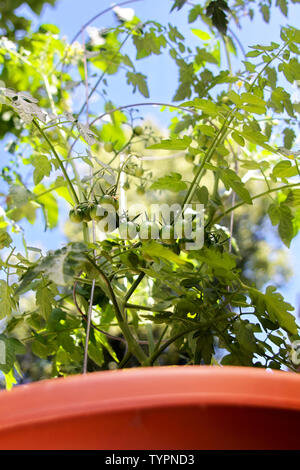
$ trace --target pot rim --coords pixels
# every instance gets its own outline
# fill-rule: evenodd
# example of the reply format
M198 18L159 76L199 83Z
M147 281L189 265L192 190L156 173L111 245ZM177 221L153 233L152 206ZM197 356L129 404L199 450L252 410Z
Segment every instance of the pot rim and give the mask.
M70 376L65 378L51 379L15 387L10 391L0 392L0 431L17 427L66 419L75 417L153 408L170 408L196 406L213 407L255 407L264 409L300 410L300 375L291 372L277 371L267 371L263 369L245 367L191 366L165 366L150 368L139 368L109 371L101 371L83 375Z

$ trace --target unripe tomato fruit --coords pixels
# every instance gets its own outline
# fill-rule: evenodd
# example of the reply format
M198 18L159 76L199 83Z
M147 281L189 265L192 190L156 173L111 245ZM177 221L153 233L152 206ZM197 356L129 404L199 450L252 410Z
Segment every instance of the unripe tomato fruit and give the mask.
M108 153L112 152L113 150L113 144L110 142L105 142L104 145L104 150Z
M101 215L100 209L98 205L95 205L91 207L90 212L91 219L97 221L101 221L105 216L105 214Z
M82 208L83 219L86 223L87 222L91 221L91 217L90 212L91 208L88 206L86 206Z
M137 186L136 193L139 195L144 195L145 193L145 188L143 186L139 186L138 188Z
M185 156L185 160L189 163L193 163L195 158L194 155L193 155L189 153L188 152Z
M144 172L143 168L139 167L137 167L135 171L135 175L136 177L140 177L142 176Z
M143 133L143 128L141 126L137 126L133 128L133 133L137 136L141 136Z
M80 210L71 209L69 213L69 217L72 222L75 223L79 223L83 221L83 215Z
M119 204L118 200L114 197L106 194L106 195L101 196L100 200L100 204L107 205L109 205L116 210L118 210L119 206Z
M199 168L199 165L194 165L193 169L192 170L193 174L195 175L197 172Z

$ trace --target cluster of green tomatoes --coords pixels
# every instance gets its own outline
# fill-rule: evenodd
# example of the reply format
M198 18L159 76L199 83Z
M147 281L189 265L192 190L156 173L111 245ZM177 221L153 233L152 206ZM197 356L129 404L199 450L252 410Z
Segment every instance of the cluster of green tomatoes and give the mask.
M101 196L98 202L95 201L94 203L89 201L83 202L71 209L69 213L69 217L72 222L77 223L84 222L88 222L92 220L100 221L108 215L104 212L110 209L116 211L119 209L119 204L118 199L114 196L106 194L106 195ZM100 210L102 206L104 210Z
M129 239L135 238L138 234L139 239L144 240L156 239L168 244L174 244L179 239L191 239L193 236L193 230L191 221L185 220L180 220L174 224L164 224L160 225L158 222L146 220L138 224L133 221L125 221L120 223L119 228L120 238Z
M121 239L131 240L138 237L141 240L146 240L155 239L167 244L173 244L178 240L191 240L195 235L195 228L190 220L181 219L172 224L160 224L157 222L149 220L145 220L139 223L119 216L118 211L119 206L118 201L114 196L105 195L100 198L99 203L84 202L71 209L69 216L71 221L76 223L93 221L100 222L99 227L101 231L108 232L112 231L118 228ZM113 214L114 220L114 224L109 224Z

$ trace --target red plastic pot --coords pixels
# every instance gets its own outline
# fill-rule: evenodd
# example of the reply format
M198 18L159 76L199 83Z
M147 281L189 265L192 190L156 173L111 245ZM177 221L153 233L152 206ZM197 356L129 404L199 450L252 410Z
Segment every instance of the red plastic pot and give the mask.
M17 387L10 391L0 393L0 449L7 449L161 449L165 450L178 449L300 449L299 427L300 421L300 375L284 372L269 372L259 369L232 367L175 366L169 367L100 372L63 379L54 379Z

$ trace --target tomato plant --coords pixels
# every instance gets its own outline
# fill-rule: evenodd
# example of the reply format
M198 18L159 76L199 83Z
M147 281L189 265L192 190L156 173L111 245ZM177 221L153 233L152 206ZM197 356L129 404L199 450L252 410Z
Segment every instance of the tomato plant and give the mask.
M225 2L208 2L206 11L201 4L175 0L172 10L189 10L188 22L202 24L205 30L190 28L200 43L195 47L186 41L176 25L159 23L148 18L121 19L119 10L117 27L87 32L84 46L75 40L69 44L54 25L44 25L36 32L28 30L24 37L0 38L1 136L7 147L7 159L1 163L0 262L0 318L4 325L0 340L5 345L6 359L0 366L9 388L25 370L24 356L31 355L36 363L47 365L47 375L55 377L89 370L179 363L234 365L297 370L294 345L300 338L293 308L278 292L264 228L268 220L282 243L288 248L300 228L300 189L299 152L294 147L298 133L299 99L294 91L300 78L300 30L290 26L282 27L277 43L253 45L237 65L237 50L243 47L228 27L231 17ZM178 82L171 101L149 101L150 90L143 66L152 55L168 58L178 70ZM57 228L64 226L64 237L53 250L44 250L30 243L29 226L40 229L42 219L46 231L57 235ZM138 126L146 106L172 111L167 131L151 122ZM177 206L177 213L168 219L143 214L154 204ZM200 204L204 209L203 223L195 228L195 222L179 218L188 206L192 210ZM117 77L127 90L125 104L118 105L110 88L110 79ZM232 7L235 21L239 23L242 11L249 11L248 1ZM129 209L143 200L145 207L132 216ZM265 4L261 8L264 19L268 21L270 9ZM144 102L132 99L134 93L142 94ZM100 97L97 106L92 105L97 89ZM285 265L279 269L284 280ZM220 64L229 61L225 71ZM83 98L78 110L78 95ZM63 221L66 204L68 217ZM199 238L201 247L194 243Z

